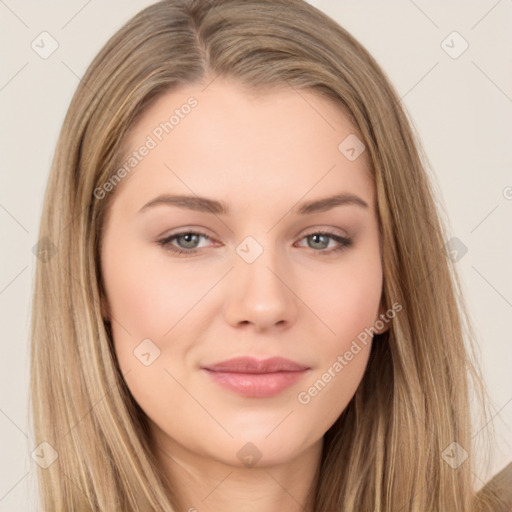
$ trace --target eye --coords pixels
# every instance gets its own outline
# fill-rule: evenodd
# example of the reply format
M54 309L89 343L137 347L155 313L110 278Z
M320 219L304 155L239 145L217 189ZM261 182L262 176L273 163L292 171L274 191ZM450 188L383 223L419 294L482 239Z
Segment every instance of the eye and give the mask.
M350 247L353 243L352 239L340 236L334 233L322 231L307 234L302 240L307 240L309 248L315 249L315 252L322 256L340 252ZM334 241L339 245L329 248L328 248L330 240Z
M166 249L178 255L182 253L191 254L198 252L198 242L201 237L208 239L210 239L210 237L204 233L192 231L183 231L170 236L158 241L158 243ZM178 247L177 247L171 243L176 240Z
M350 247L353 243L352 239L340 236L334 233L322 231L317 231L306 235L301 240L308 240L309 249L313 249L316 254L322 256L340 252ZM201 247L198 245L201 238L212 240L207 234L196 231L183 231L171 235L156 242L166 249L178 255L183 254L187 255L196 254ZM329 248L329 244L331 240L339 245Z

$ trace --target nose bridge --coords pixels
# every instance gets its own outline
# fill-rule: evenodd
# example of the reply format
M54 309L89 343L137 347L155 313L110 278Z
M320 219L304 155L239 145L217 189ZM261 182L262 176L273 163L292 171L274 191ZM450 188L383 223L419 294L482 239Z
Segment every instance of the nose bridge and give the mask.
M267 236L263 242L261 235L259 238L261 242L252 236L247 236L236 248L237 257L235 265L235 270L241 285L245 290L246 293L251 292L263 293L262 299L264 295L269 295L268 299L275 294L281 295L283 292L284 283L275 275L280 273L284 255L279 253L278 249L272 241L272 236Z
M253 236L248 236L234 248L236 252L232 277L234 283L230 293L230 299L226 310L229 323L235 324L251 322L260 329L283 323L289 323L293 321L297 312L293 293L285 283L292 278L289 272L284 270L287 266L285 259L285 255L280 253L278 248L271 242L272 236L265 237L265 243Z
M261 288L265 291L274 293L279 288L284 285L276 276L279 272L283 255L279 255L277 248L268 242L264 245L251 236L249 236L236 247L237 258L236 260L235 269L241 284L245 288L249 287L255 291Z

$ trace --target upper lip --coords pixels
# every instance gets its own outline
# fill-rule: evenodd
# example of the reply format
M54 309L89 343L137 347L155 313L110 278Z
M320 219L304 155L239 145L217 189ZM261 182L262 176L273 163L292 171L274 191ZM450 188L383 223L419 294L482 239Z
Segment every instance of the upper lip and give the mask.
M306 366L285 358L279 357L274 357L262 360L259 360L252 357L239 357L202 367L208 370L217 372L236 373L256 374L282 372L296 372L305 370L310 368Z

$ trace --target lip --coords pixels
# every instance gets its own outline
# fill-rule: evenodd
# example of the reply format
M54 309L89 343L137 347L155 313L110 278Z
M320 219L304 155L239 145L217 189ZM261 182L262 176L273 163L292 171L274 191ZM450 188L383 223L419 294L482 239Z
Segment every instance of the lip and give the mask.
M308 369L308 367L300 364L291 360L280 357L274 357L262 360L247 356L245 357L238 357L203 367L206 369L217 372L243 373L248 374L258 374L280 372L295 372Z
M294 384L308 372L309 367L285 358L277 357L261 360L250 357L239 357L203 367L202 368L216 383L230 390L247 397L262 398L275 396Z

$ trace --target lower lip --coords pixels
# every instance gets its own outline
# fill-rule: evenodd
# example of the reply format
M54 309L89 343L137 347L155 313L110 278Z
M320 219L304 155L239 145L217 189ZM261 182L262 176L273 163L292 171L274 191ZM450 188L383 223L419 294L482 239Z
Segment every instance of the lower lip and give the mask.
M294 384L302 378L308 370L296 371L288 371L258 374L250 374L223 372L217 372L209 370L205 370L215 382L224 387L244 396L249 397L262 398L275 396Z

